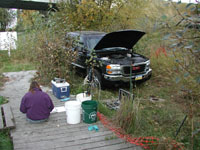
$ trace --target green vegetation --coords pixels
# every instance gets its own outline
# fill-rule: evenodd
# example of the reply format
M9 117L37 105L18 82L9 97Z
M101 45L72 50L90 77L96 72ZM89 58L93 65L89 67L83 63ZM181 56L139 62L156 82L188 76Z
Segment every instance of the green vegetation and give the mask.
M2 96L0 96L0 104L3 104L8 102L8 100Z
M5 8L0 8L0 31L5 31L9 23L14 19L15 15L16 14L12 11L8 11L10 10Z
M13 150L13 144L11 138L10 140L9 130L3 130L5 131L0 131L0 140L1 138L0 143L0 149L5 150ZM5 98L1 96L0 97L0 105L8 102L9 101Z
M0 131L0 140L1 138L0 143L0 149L5 150L13 150L13 145L11 140L9 136L9 130L4 130L6 131Z
M4 77L3 74L0 73L0 87L2 87L4 82L2 81L4 81Z
M13 72L29 70L34 70L35 68L33 64L22 57L16 56L20 54L19 53L18 50L12 50L11 53L11 57L8 56L8 52L6 51L0 51L0 72Z
M9 134L9 130L2 130L4 131L0 131L0 149L5 150L12 150L13 148L12 140L11 139ZM5 77L1 74L1 70L3 70L3 72L5 68L3 67L7 62L7 64L10 63L9 61L4 55L5 52L3 51L2 53L0 50L0 64L3 66L0 66L0 90L3 85L5 81ZM7 99L0 95L0 105L3 104L7 103L8 101ZM12 69L11 71L13 71ZM13 64L14 66L14 63Z
M99 0L97 4L95 1L90 0L88 1L83 1L80 5L77 0L72 3L62 3L58 12L39 13L38 11L27 11L19 12L21 19L19 19L20 30L25 30L25 32L19 34L19 42L17 51L11 51L11 59L7 56L6 51L0 53L0 72L36 69L39 71L37 78L41 83L48 84L53 77L65 78L70 84L71 90L71 94L77 94L86 90L87 88L83 83L83 77L78 76L71 67L70 63L74 58L75 53L70 53L65 49L70 49L72 45L65 45L65 34L70 31L79 30L96 30L108 32L116 30L130 29L132 28L142 30L147 33L134 48L135 51L144 55L150 58L153 71L152 79L144 83L135 84L132 90L135 96L134 102L125 99L119 111L110 111L104 104L104 100L111 99L117 99L118 95L118 88L109 88L100 92L100 96L98 90L94 91L93 99L99 101L99 111L112 119L116 126L120 126L127 133L132 134L133 137L150 136L154 136L159 138L160 142L155 149L169 149L173 140L175 140L186 149L196 150L200 149L199 139L200 135L199 131L200 127L199 117L200 113L200 98L199 91L200 87L199 66L199 28L195 27L195 16L199 14L199 5L185 4L177 4L170 2L164 2L157 0L151 0L147 1L135 0L121 1L115 0L107 1ZM188 116L177 137L175 138L176 132L184 118L186 114ZM122 86L129 91L129 86ZM156 99L151 102L151 98Z

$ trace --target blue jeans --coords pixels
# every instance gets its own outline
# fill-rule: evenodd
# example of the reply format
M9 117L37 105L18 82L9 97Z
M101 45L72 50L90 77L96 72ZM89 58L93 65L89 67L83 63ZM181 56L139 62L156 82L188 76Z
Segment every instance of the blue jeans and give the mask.
M25 119L30 123L40 123L48 121L48 117L47 119L37 120L32 120L28 118Z

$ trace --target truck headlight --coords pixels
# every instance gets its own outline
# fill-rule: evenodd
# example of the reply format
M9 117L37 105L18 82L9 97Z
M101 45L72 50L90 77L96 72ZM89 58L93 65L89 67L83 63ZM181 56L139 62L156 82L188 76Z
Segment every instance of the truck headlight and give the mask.
M150 64L150 60L149 60L146 62L147 66L151 65Z
M107 65L106 68L106 72L109 74L121 74L121 68L119 64L110 64L112 65Z
M148 71L150 67L150 61L149 59L146 63L146 71Z

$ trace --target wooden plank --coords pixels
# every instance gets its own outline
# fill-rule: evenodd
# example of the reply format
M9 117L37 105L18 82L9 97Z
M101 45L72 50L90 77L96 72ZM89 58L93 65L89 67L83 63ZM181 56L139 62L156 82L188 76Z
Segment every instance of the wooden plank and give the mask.
M68 128L64 126L60 127L50 128L46 128L45 130L45 128L41 131L40 132L36 131L35 132L31 131L27 131L15 132L14 136L19 136L30 135L32 138L40 136L47 136L51 134L51 135L55 135L62 134L64 133L68 135L69 133L78 132L77 135L80 132L88 130L88 126L86 125L84 126L83 126L72 128ZM108 129L104 128L103 125L98 125L100 133L102 131L108 131Z
M4 113L5 120L6 124L6 128L15 128L14 118L12 113L10 105L6 104L2 105L2 106Z
M24 128L24 130L20 130L22 129L16 131L15 133L18 134L22 134L30 132L35 132L39 131L46 132L57 131L61 131L65 132L67 131L71 131L75 130L76 132L76 129L79 130L84 128L87 129L87 125L81 124L81 126L74 126L74 128L72 128L68 127L66 123L64 124L55 124L52 126L50 126L42 124L40 124L44 126L42 127L39 126L38 128L31 128L33 127L26 124L20 126L23 128Z
M96 136L96 137L91 136L87 138L76 140L69 142L64 141L64 140L55 144L55 147L56 149L64 147L71 147L79 145L89 144L97 142L95 143L97 143L101 141L105 141L106 137L110 136L113 134L111 133L103 135L100 136Z
M129 143L122 142L124 143L115 144L111 145L105 145L101 147L91 148L86 149L89 150L89 149L96 150L120 150L124 149L129 148L132 150L141 150L143 149L139 147L135 147L137 146Z
M54 142L52 141L40 141L42 142L32 143L28 143L20 144L14 143L14 150L42 150L46 149L49 150L54 149Z
M134 149L132 148L134 147L124 148L121 150L143 150L140 146L135 146Z
M105 139L107 136L111 136L113 134L105 134L105 135L94 137L89 137L84 139L69 141L64 141L64 140L62 141L58 139L57 140L47 141L42 141L33 143L29 143L17 144L15 146L16 149L21 149L19 148L24 149L26 144L27 147L26 148L29 149L30 149L34 147L36 149L45 150L54 149L52 148L56 149L62 147L66 147L78 145L94 142L96 142L100 141L105 140Z
M59 148L55 148L58 150L79 150L94 149L94 148L98 149L105 146L110 145L118 145L124 142L122 139L115 139L111 140L106 140L94 142L86 143L87 144L82 144L78 145L78 144L74 146L66 146ZM105 150L109 150L111 149L107 149Z
M3 120L2 111L2 107L0 105L0 129L3 129L4 127Z
M67 122L66 121L61 123L60 122L56 122L52 120L50 120L47 122L39 124L31 124L27 122L25 121L27 120L23 120L19 122L18 121L17 119L17 123L20 123L20 128L18 128L15 132L16 134L20 134L26 132L37 132L41 130L43 132L51 132L53 129L53 131L60 130L69 130L67 131L73 130L77 128L79 128L77 129L83 128L87 129L89 125L84 123L77 124L75 125L71 125L67 124ZM104 128L102 124L99 122L98 122L94 125L98 125L101 131L101 129L107 129L105 128Z
M18 143L29 143L33 142L31 143L42 141L47 141L58 140L56 139L63 141L63 140L67 142L68 141L78 140L90 137L93 137L103 135L110 133L112 133L111 131L95 132L91 132L87 131L89 132L83 131L85 132L76 133L78 132L74 133L70 133L66 134L66 133L56 135L52 134L50 134L47 136L42 136L42 134L38 134L38 136L37 137L33 137L33 138L29 135L25 135L24 134L23 139L18 136L12 136L13 140L18 141Z
M67 122L65 118L64 118L60 120L56 120L57 116L50 116L50 118L48 122L46 122L39 124L32 124L28 123L25 119L25 116L24 118L19 120L15 119L17 120L15 121L20 123L20 128L15 132L31 131L45 130L58 129L62 127L66 127L67 129L74 128L82 126L88 126L90 125L80 122L82 123L73 125L67 124ZM97 125L101 125L100 121L95 123Z

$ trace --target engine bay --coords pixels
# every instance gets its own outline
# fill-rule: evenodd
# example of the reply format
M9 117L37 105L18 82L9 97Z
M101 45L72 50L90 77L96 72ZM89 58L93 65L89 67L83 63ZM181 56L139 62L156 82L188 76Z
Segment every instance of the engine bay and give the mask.
M144 62L147 60L144 57L138 54L134 53L128 53L124 54L125 53L121 54L111 54L106 56L100 57L100 60L105 61L112 64L128 65L130 65L134 63L139 63Z

